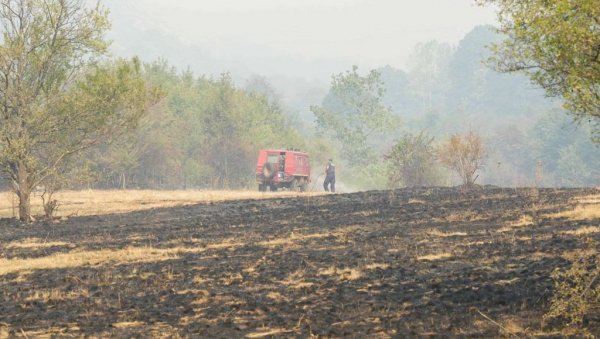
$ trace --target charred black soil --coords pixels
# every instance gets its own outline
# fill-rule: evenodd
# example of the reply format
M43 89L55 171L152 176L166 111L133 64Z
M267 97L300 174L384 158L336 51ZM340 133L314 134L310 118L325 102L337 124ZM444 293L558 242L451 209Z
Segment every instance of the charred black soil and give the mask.
M0 337L45 335L102 337L109 336L307 337L311 335L325 337L489 337L543 333L541 321L553 292L552 270L569 266L577 251L586 248L585 237L600 239L599 232L576 232L600 226L598 218L575 220L550 215L575 208L575 197L600 194L596 189L507 189L489 188L467 193L450 188L397 190L393 199L387 191L295 198L235 201L103 216L73 218L57 224L43 223L23 225L7 220L0 221L0 267L0 306ZM598 330L600 325L591 323L592 330Z

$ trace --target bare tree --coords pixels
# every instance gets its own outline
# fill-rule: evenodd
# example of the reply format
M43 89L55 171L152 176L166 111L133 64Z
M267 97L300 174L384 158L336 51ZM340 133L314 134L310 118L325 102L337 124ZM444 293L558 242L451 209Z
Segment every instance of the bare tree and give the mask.
M478 177L477 172L483 168L484 163L487 153L480 136L472 131L465 134L455 134L451 136L447 142L441 145L438 151L438 156L441 163L457 173L462 180L465 187L469 187L473 186Z

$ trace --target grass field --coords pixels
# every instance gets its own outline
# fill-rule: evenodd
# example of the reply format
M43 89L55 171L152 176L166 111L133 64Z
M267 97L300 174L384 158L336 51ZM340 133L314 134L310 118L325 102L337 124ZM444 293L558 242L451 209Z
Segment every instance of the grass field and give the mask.
M252 199L261 199L279 197L311 196L323 194L312 192L303 193L284 191L279 192L233 191L191 190L163 191L152 190L86 190L82 191L64 191L56 193L54 197L58 202L57 217L65 217L108 214L115 213L125 213L156 208L181 206L202 203ZM18 216L18 198L11 192L0 192L0 218L8 218ZM33 193L31 199L32 211L33 215L43 215L41 193Z

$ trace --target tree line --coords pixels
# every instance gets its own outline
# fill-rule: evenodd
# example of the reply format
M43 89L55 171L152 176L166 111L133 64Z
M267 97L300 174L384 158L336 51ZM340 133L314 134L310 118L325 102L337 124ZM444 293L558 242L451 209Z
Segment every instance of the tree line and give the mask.
M581 73L566 70L571 87L556 83L563 75L558 67L546 69L540 45L523 54L514 53L532 46L516 38L508 25L500 36L485 28L476 28L455 48L433 42L416 46L408 73L387 67L362 73L356 66L333 76L329 91L321 103L310 106L315 124L303 124L283 105L265 78L256 77L240 88L227 73L213 78L176 69L165 60L146 63L138 59L110 59L104 35L110 26L107 12L99 5L90 8L81 0L7 0L0 2L0 23L4 31L0 51L0 169L9 187L19 196L21 221L30 219L29 201L32 190L41 185L48 191L47 202L51 208L51 192L66 188L215 188L219 189L254 188L254 168L258 149L267 147L294 148L310 151L315 174L320 172L319 165L332 156L339 161L343 182L356 189L452 184L453 171L466 183L528 184L533 172L541 174L543 185L597 185L600 163L590 137L598 129L594 97L598 78L594 68L582 68ZM580 129L564 129L570 123L562 111L544 101L516 95L524 87L523 82L491 71L490 66L502 71L530 70L537 65L539 71L528 75L550 94L564 99L565 107L584 124ZM577 61L590 57L590 49L568 50ZM576 32L585 29L584 18L576 16ZM597 35L583 35L580 44L597 39ZM497 44L494 50L481 54L487 43ZM524 115L532 115L528 122L516 127ZM473 145L474 157L463 152ZM577 64L564 63L579 71ZM486 67L480 59L490 58Z
M228 189L254 187L256 158L259 149L267 147L287 147L302 148L306 147L304 140L290 124L278 103L257 90L237 88L228 74L224 74L217 78L197 77L189 71L180 72L163 60L144 65L146 83L150 86L160 88L164 95L158 104L154 105L140 121L139 128L131 132L119 141L82 155L78 160L88 172L72 176L82 178L79 186L95 188L147 188L158 189L175 188L179 189L194 188Z

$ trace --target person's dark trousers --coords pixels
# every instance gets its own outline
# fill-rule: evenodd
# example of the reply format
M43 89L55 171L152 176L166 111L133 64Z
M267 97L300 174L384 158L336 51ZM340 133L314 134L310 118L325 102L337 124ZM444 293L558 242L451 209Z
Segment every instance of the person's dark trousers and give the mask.
M324 190L327 191L335 192L335 177L330 176L326 176L323 186L324 186Z

